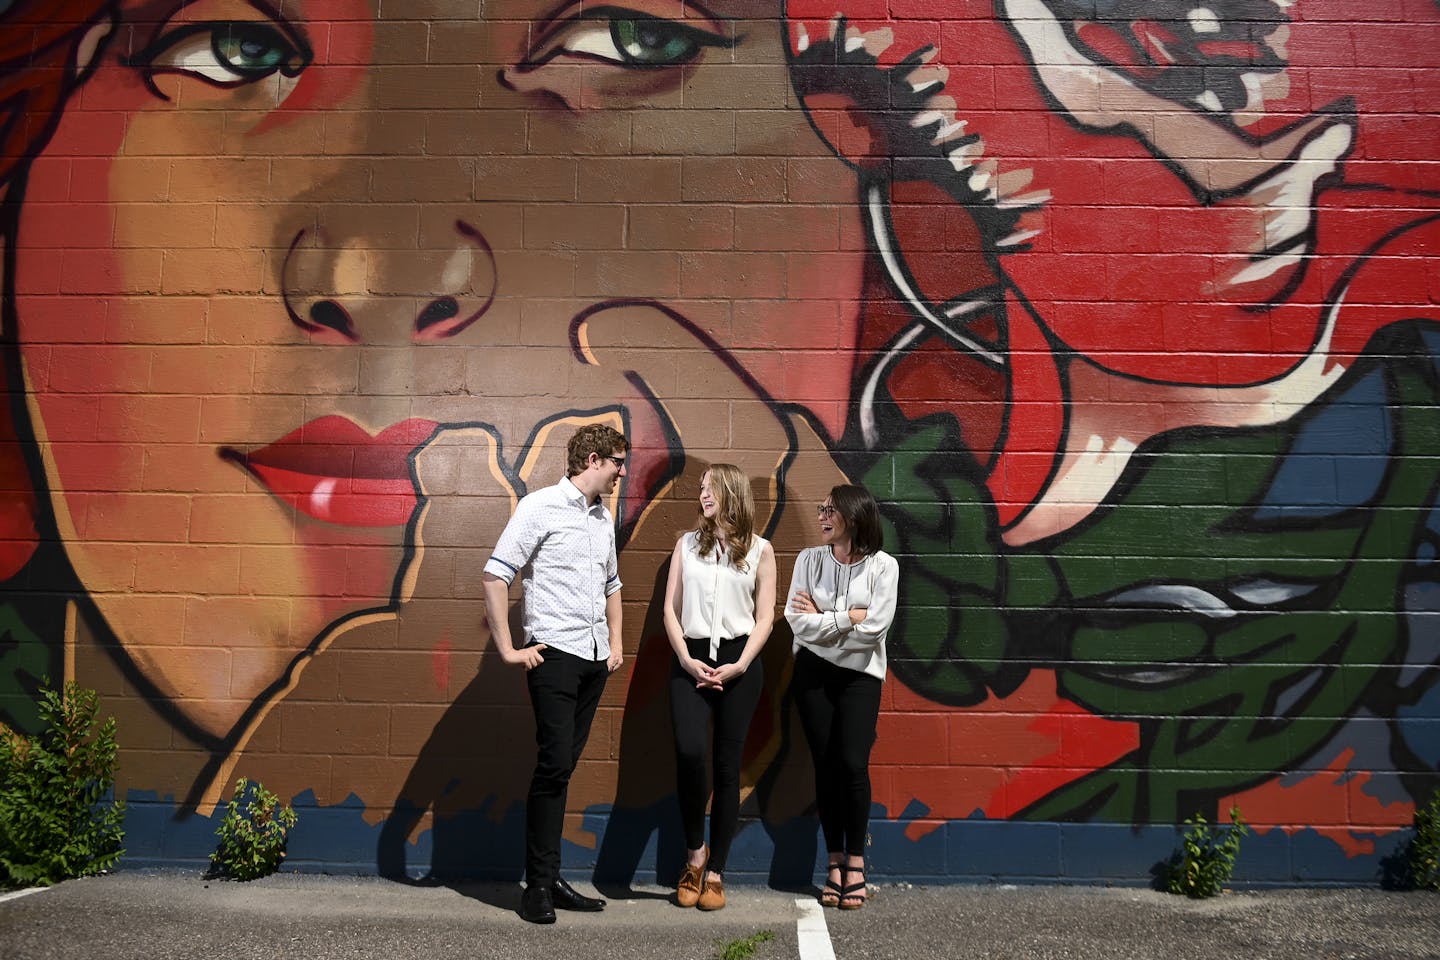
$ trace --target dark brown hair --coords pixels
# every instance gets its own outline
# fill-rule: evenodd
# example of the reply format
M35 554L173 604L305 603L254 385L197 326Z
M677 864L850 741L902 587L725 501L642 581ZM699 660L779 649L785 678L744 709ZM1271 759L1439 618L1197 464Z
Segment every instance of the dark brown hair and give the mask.
M833 487L830 492L830 498L836 512L842 516L851 540L851 551L866 557L882 549L883 535L878 506L874 498L867 489L860 485L844 484Z
M594 453L603 458L628 451L629 443L621 433L608 425L600 424L588 424L579 428L567 443L567 476L573 477L583 472L587 467L590 454Z

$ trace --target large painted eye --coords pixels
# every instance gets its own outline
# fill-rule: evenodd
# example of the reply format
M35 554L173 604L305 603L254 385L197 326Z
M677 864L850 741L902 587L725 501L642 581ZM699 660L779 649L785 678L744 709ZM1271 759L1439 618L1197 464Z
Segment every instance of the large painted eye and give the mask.
M188 74L221 86L231 86L254 82L278 72L286 77L295 77L308 65L310 53L278 27L267 23L244 21L215 21L189 24L162 34L144 50L129 59L128 64L151 71Z
M630 19L613 19L610 24L610 34L616 48L626 63L638 66L671 65L689 62L697 56L707 36L694 29L667 21L647 17Z
M693 25L617 7L601 7L584 11L553 34L530 59L532 64L544 63L558 56L569 55L610 62L629 68L665 67L682 65L694 61L706 47L733 48L737 42L719 33Z
M297 51L274 30L266 26L253 24L233 24L223 34L218 31L212 33L212 47L217 60L227 69L242 77L261 77L277 70L281 70L297 56Z

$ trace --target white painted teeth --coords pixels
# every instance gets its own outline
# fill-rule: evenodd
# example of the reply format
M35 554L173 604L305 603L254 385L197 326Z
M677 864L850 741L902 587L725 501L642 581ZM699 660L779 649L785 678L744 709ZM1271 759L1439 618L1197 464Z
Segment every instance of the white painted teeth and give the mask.
M956 134L963 132L966 126L966 121L960 120L949 124L943 125L932 142L937 145L946 141Z
M1041 231L1039 229L1014 233L996 242L996 247L1005 247L1014 246L1024 242L1038 235Z
M948 156L952 165L959 172L973 165L975 159L982 153L983 147L977 140L956 147L948 152Z
M1040 190L1024 194L1020 194L1006 197L997 201L996 206L1003 209L1039 208L1049 201L1052 197L1050 190Z
M1213 112L1223 112L1223 105L1213 90L1206 90L1201 94L1193 98L1195 103L1205 110Z

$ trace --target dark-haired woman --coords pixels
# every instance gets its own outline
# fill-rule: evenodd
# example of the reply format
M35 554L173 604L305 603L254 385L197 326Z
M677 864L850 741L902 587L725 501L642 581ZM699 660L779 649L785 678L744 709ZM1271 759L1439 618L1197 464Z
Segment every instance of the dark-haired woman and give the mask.
M878 508L872 495L861 486L840 484L818 508L821 545L801 551L794 567L786 615L794 635L795 665L793 687L795 701L814 761L818 812L828 852L828 874L819 902L849 910L863 908L867 897L864 856L871 796L869 757L876 735L882 683L886 674L886 637L894 617L898 590L898 562L880 549L882 538Z
M723 872L738 822L741 752L764 685L763 670L758 658L774 624L777 571L771 543L754 533L754 505L748 477L734 464L713 464L702 477L697 527L678 541L671 561L664 608L664 623L675 657L669 686L677 759L677 790L687 842L687 860L676 892L679 906L713 910L724 908ZM704 843L705 807L709 796L706 733L713 725L713 799L708 853Z

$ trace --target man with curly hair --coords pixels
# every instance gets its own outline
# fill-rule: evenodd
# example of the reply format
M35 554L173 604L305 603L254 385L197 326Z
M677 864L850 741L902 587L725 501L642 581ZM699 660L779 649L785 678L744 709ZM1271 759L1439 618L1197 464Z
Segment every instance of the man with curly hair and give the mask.
M569 779L584 747L606 680L622 663L621 600L614 522L604 502L624 474L628 442L619 432L603 424L589 424L578 429L567 445L567 477L522 499L502 533L485 568L484 587L487 613L494 644L504 662L525 667L536 726L537 758L526 804L526 888L520 913L532 923L555 923L555 907L589 912L602 910L606 901L578 894L559 874L560 845ZM518 572L524 586L524 645L516 648L509 629L507 591Z

